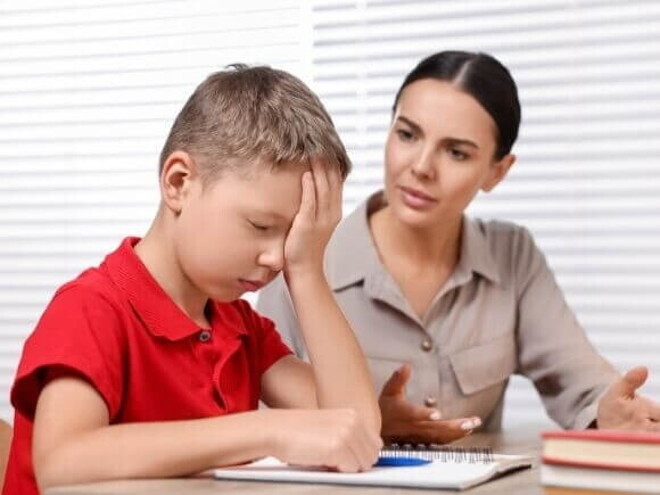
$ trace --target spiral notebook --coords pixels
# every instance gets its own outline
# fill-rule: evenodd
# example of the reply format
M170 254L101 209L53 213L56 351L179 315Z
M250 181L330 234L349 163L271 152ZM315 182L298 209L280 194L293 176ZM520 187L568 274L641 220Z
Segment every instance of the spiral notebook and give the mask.
M431 463L414 466L376 467L365 473L342 473L316 468L292 466L271 457L265 458L243 466L218 469L214 470L214 478L221 480L260 481L298 483L377 486L431 489L442 489L463 490L480 484L509 472L531 467L533 458L527 456L492 454L488 449L431 447L418 447L405 449L388 447L381 451L381 456L400 456L430 459Z

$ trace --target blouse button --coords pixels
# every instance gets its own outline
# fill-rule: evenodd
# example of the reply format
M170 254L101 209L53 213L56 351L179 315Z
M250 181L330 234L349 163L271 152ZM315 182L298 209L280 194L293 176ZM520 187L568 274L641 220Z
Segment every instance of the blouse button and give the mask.
M429 396L425 398L424 403L426 407L435 407L437 404L437 400L436 398L432 396Z
M208 342L211 338L211 332L207 330L204 330L199 333L198 338L200 342Z
M427 339L421 342L421 349L425 352L430 352L433 348L433 343L431 340Z

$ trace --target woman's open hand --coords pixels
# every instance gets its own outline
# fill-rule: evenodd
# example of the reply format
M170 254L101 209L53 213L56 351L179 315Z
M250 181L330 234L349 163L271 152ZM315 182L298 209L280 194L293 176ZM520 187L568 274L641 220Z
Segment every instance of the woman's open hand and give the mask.
M660 404L638 394L637 389L641 387L648 377L648 369L642 366L631 369L620 379L613 383L599 402L597 416L597 425L599 429L609 429L632 430L660 432Z
M406 399L405 394L405 386L411 376L411 367L406 364L393 373L382 389L379 400L382 418L382 426L381 435L386 442L413 443L430 443L443 444L457 440L469 434L482 423L479 417L458 418L443 420L440 410L416 405Z

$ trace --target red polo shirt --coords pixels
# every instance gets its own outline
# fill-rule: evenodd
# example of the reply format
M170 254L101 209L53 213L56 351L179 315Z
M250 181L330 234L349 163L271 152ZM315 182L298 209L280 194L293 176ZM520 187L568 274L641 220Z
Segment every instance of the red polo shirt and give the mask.
M263 372L290 351L282 342L271 321L255 313L246 301L239 300L229 303L209 303L210 329L202 329L177 307L146 269L132 249L139 239L129 238L97 268L90 269L58 290L25 346L11 393L11 401L16 410L13 436L3 495L38 495L31 458L32 429L36 403L49 371L73 373L86 379L106 401L111 424L131 422L178 420L208 417L256 409L260 393L260 379Z

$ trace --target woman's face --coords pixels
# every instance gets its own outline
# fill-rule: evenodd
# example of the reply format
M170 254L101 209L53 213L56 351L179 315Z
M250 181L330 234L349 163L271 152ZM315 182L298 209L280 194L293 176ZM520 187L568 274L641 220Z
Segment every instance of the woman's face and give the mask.
M433 227L442 221L453 221L460 218L465 209L479 190L490 191L504 176L515 159L514 155L508 155L500 160L495 159L497 129L493 120L476 99L447 82L433 79L421 79L407 86L401 94L388 135L385 151L386 174L385 181L385 194L393 213L403 222L417 228Z

